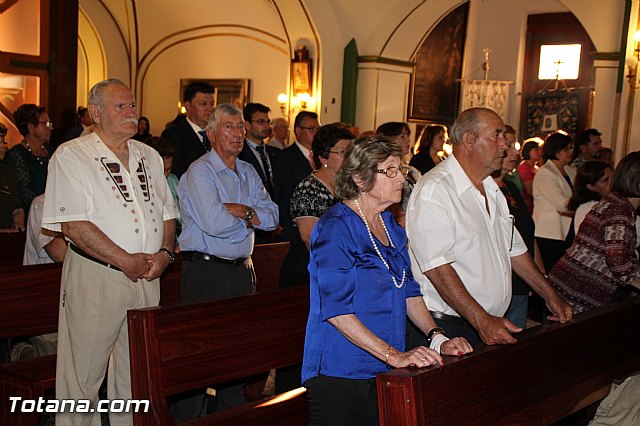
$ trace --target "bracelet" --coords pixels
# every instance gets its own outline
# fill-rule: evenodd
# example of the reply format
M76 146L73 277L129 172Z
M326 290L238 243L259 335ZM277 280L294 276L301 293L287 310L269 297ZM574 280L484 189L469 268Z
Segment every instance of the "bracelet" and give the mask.
M175 255L168 249L163 247L158 250L158 253L162 252L166 253L169 258L169 264L174 263L175 259Z
M392 347L393 346L389 345L386 351L385 358L385 365L388 370L390 368L389 364L389 360L390 352Z

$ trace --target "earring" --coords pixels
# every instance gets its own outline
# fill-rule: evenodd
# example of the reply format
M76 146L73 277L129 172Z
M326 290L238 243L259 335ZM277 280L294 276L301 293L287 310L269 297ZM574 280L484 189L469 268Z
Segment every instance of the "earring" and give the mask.
M328 164L324 163L326 164L323 164L323 167L326 168L328 167Z

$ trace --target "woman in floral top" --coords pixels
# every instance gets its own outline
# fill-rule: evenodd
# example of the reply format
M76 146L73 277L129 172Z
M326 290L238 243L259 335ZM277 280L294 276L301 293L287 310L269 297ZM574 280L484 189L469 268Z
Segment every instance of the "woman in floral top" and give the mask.
M636 211L640 206L640 152L636 151L626 156L615 170L612 181L612 192L592 208L585 218L571 247L550 272L550 280L562 298L573 306L576 314L612 302L621 288L629 284L637 286L640 276L640 264L636 250L637 234L635 224L637 215Z
M290 202L291 216L298 231L293 233L290 243L290 250L283 262L280 275L280 287L286 287L302 285L309 285L309 274L307 268L309 261L309 247L311 233L315 224L326 211L338 201L335 195L335 175L342 165L344 153L354 137L348 128L342 123L333 123L321 127L316 134L312 143L312 153L316 170L310 175L301 181L293 192Z

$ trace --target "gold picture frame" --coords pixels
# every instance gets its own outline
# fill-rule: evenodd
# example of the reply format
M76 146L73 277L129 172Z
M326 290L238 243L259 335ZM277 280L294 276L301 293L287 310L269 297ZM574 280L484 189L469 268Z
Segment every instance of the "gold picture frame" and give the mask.
M181 103L184 89L192 82L199 81L210 84L215 88L214 101L215 105L223 103L229 103L242 108L251 101L250 95L251 85L251 79L203 79L191 78L189 79L180 79L180 86L179 99Z

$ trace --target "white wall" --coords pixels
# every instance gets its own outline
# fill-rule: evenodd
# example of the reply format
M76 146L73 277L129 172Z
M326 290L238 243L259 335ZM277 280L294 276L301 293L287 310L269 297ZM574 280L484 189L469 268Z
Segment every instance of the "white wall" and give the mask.
M289 63L288 54L246 37L218 35L185 42L165 50L151 63L140 85L139 103L142 107L141 114L148 116L151 122L153 134L159 134L165 123L173 119L178 112L177 104L181 97L179 83L181 78L224 79L251 79L251 101L263 103L271 108L273 117L281 115L276 96L286 88ZM194 55L190 52L201 52L201 55Z
M324 123L340 119L343 52L346 44L355 37L360 55L384 57L407 62L413 60L416 51L434 26L448 13L466 0L221 0L191 0L187 2L140 0L130 3L113 0L81 0L81 5L97 29L105 51L107 74L132 82L144 110L156 130L176 114L179 78L247 78L252 80L252 100L270 105L274 116L280 116L277 94L289 90L290 59L297 44L302 42L309 48L314 65L313 74L316 109ZM537 13L572 12L582 23L599 52L613 52L619 49L625 0L471 0L466 51L463 68L463 77L482 78L483 47L491 48L492 79L514 80L509 103L509 121L517 126L520 106L527 15ZM384 121L407 119L409 68L368 62L360 64L360 80L358 84L357 123L362 129L372 128ZM620 98L615 93L617 63L610 61L596 61L592 125L614 138L623 136L627 87ZM631 127L632 140L640 140L640 126ZM634 117L640 114L640 107L634 110ZM638 4L634 2L636 16Z

